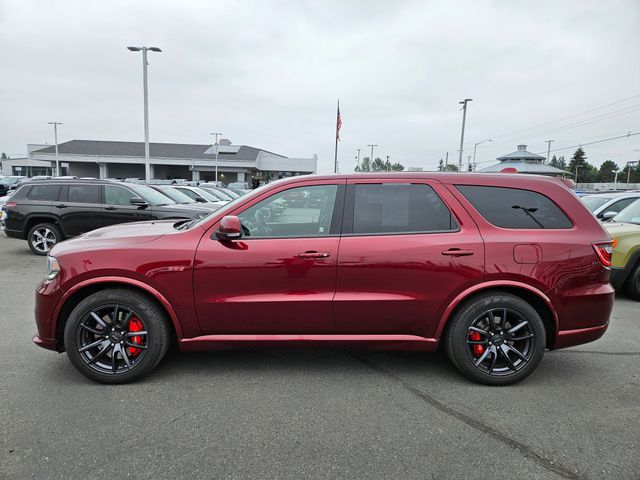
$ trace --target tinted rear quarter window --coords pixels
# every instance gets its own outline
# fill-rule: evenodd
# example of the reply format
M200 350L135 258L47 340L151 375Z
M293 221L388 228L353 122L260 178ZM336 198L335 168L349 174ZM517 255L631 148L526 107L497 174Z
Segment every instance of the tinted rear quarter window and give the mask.
M27 195L27 199L31 200L44 201L55 201L58 199L61 188L61 185L33 185Z
M355 184L354 189L353 234L430 233L457 230L458 226L449 209L430 186L423 184L410 184L386 183L384 184Z
M460 185L455 186L486 220L499 227L513 229L570 229L573 225L569 219L552 200L541 194L528 190L503 187L475 186Z

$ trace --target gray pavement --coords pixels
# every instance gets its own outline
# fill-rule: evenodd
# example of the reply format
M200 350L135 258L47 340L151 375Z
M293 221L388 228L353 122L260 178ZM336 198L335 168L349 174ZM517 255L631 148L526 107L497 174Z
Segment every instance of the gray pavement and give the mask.
M329 350L245 350L197 353L172 352L148 379L125 386L105 386L89 381L75 371L65 356L42 350L32 344L34 288L45 272L45 258L33 256L24 241L0 238L0 478L361 478L628 479L640 479L640 304L624 297L617 299L610 329L600 341L570 349L547 353L538 370L524 382L510 387L490 388L469 383L439 354Z

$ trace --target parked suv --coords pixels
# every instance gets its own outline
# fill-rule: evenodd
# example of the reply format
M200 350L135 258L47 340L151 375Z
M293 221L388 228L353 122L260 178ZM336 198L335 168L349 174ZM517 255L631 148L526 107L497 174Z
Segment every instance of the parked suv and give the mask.
M50 251L48 276L36 289L36 345L66 353L75 367L87 377L106 383L123 383L146 375L161 361L173 339L183 350L221 349L242 346L330 346L433 351L442 346L460 372L476 382L502 386L524 379L539 365L545 351L594 341L605 334L615 295L609 280L611 240L601 225L560 179L506 174L387 173L296 177L276 182L237 199L205 218L182 222L164 221L112 226L57 245ZM271 206L285 197L315 199L273 216Z
M640 300L640 198L614 216L610 224L606 222L605 226L613 240L611 283L617 289L622 289L634 299Z
M110 225L128 222L161 219L190 219L209 214L210 210L177 205L174 201L148 186L101 181L81 180L50 180L30 182L20 187L3 208L6 213L4 221L5 232L8 236L25 239L34 253L45 256L53 246L64 239Z

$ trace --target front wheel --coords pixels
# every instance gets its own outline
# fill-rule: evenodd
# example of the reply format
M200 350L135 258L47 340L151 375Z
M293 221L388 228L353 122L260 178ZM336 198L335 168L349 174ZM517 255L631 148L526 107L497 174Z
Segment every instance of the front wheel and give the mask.
M468 378L479 383L490 385L506 385L515 383L523 379L533 372L543 357L546 338L544 325L537 311L528 303L519 297L505 293L491 293L477 297L464 305L453 315L445 340L447 353L453 364Z
M170 342L170 331L165 314L160 307L143 294L125 289L107 289L92 294L80 302L70 315L65 328L64 336L65 346L69 360L82 374L94 380L105 383L126 383L140 378L149 373L162 359L166 353Z
M640 261L634 268L625 283L624 288L625 292L635 300L640 300Z

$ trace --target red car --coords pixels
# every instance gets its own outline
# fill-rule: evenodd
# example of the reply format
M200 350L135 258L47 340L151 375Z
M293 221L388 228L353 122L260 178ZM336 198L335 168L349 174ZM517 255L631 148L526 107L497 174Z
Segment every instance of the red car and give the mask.
M98 382L121 383L140 378L157 366L174 340L182 350L218 349L245 346L330 346L433 351L442 346L456 367L471 380L499 386L522 380L538 366L545 351L594 341L606 332L615 294L609 282L611 241L601 225L560 179L512 174L396 173L297 177L273 183L237 199L204 219L131 223L99 229L56 245L50 253L48 277L37 287L35 316L38 330L34 343L66 354L79 371ZM273 216L270 206L285 196L318 199Z

